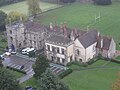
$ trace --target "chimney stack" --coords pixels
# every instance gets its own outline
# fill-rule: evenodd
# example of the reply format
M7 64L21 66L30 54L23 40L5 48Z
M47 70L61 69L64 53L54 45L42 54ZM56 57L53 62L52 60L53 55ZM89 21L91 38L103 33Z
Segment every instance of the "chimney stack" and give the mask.
M50 29L53 29L53 26L51 22L50 23Z
M60 24L60 29L62 33L64 32L63 29L63 23Z

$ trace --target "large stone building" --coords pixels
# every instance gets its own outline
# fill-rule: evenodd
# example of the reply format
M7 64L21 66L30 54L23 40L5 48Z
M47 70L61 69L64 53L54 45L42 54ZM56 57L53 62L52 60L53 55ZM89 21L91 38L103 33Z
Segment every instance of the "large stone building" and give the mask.
M7 28L7 32L8 44L9 48L14 45L16 51L20 49L21 48L29 47L33 47L37 50L44 50L45 53L48 59L53 62L58 63L67 64L68 62L75 61L88 62L99 54L107 58L113 58L116 52L116 45L113 39L113 38L108 37L104 36L101 36L99 32L95 30L84 31L74 28L76 29L71 29L66 26L66 24L61 24L60 26L54 25L53 26L51 22L49 27L36 23L29 21L30 22L22 23L22 22L6 26Z

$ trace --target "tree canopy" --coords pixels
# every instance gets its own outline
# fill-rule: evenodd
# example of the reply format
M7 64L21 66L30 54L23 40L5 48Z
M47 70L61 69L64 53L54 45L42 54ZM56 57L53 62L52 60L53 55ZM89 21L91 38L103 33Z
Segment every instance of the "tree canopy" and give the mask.
M35 63L33 67L34 73L35 71L34 77L37 79L41 77L42 73L44 73L49 66L49 63L46 57L44 56L38 56Z
M10 21L13 22L20 21L21 18L23 21L27 21L28 17L27 19L27 16L19 12L13 11L9 13L7 17L6 22L9 23Z
M57 76L52 73L51 70L47 69L45 73L42 74L40 79L37 81L39 82L39 86L38 90L69 90L68 86L67 86L57 78Z
M22 90L19 84L18 85L18 81L16 80L15 76L11 75L13 74L11 73L7 70L3 68L0 68L0 90Z
M5 19L7 18L7 14L4 12L0 10L0 31L3 30L1 31L5 30Z
M42 11L39 6L39 0L27 0L28 7L29 15L29 16L33 16L36 17L36 15L42 12Z

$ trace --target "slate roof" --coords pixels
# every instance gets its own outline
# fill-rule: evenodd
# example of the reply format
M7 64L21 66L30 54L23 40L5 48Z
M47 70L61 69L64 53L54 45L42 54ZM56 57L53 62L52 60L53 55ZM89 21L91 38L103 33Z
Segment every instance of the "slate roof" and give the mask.
M54 35L45 40L52 43L54 43L63 44L63 45L67 44L71 42L71 39L67 37L65 37L62 35Z
M86 48L93 44L97 41L97 37L98 33L96 30L93 30L89 31L77 39L80 41L84 48Z
M98 42L96 47L99 48L100 48L104 50L109 50L109 49L112 39L111 37L103 36L102 37L98 37L100 38ZM101 39L103 39L103 47L101 48Z
M27 31L42 32L44 31L45 32L49 31L49 28L47 26L39 24L40 23L30 22L31 21L24 23L24 25Z

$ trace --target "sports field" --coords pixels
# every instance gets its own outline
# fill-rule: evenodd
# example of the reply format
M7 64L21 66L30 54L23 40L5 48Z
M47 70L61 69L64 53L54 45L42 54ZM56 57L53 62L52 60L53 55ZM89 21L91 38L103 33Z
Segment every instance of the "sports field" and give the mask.
M15 4L8 5L1 7L0 6L0 10L2 10L6 12L7 13L11 12L12 11L16 11L26 14L28 13L28 7L26 1L22 1L24 2L15 3ZM40 2L39 4L41 9L42 9L43 12L52 8L59 7L59 5L58 4L54 4L45 2Z
M120 3L116 2L112 2L114 3L112 5L104 6L99 6L88 3L80 4L82 3L75 3L56 10L45 13L38 19L37 17L37 20L38 22L43 23L49 25L50 22L54 22L56 21L59 25L62 22L67 22L68 26L74 28L72 27L77 27L82 29L86 29L89 24L89 26L90 29L96 29L102 33L103 34L108 36L112 36L115 40L117 45L117 49L120 49L118 48L118 44L120 41L120 18L119 20L120 16ZM101 17L100 20L95 23L95 15L98 16L99 16L99 12Z

